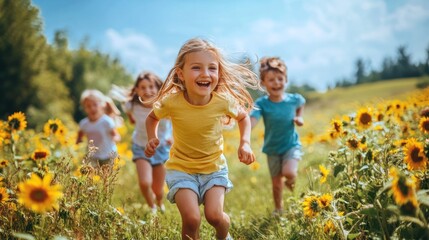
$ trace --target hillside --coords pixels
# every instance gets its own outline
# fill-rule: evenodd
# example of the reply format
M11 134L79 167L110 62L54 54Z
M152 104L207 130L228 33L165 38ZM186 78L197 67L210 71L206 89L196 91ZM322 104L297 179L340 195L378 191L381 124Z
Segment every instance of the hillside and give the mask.
M387 81L383 81L358 85L347 88L338 88L330 90L324 93L314 92L307 96L307 103L305 108L306 130L302 130L303 132L312 131L319 132L320 128L327 126L333 117L349 113L350 109L356 109L363 106L375 104L383 100L396 99L401 99L405 98L406 94L417 89L417 84L423 81L428 81L428 77L422 77L420 78L415 78L395 79Z

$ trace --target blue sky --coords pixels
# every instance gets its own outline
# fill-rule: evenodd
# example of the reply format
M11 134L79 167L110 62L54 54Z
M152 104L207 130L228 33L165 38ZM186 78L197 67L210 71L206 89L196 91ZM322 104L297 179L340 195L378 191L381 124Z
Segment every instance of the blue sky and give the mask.
M322 90L343 77L351 77L354 70L354 63L359 56L367 61L372 68L379 69L384 57L395 57L398 46L405 45L414 62L421 61L426 57L425 51L429 46L429 0L268 0L262 1L240 0L199 1L185 0L161 0L157 1L141 0L33 0L33 4L40 9L44 25L44 32L49 42L52 42L55 31L61 29L67 31L71 48L77 48L85 37L89 37L89 47L119 58L129 72L134 75L143 70L153 71L164 78L175 60L178 50L187 39L197 36L209 39L222 49L230 58L238 58L244 55L251 57L254 61L263 56L279 56L288 64L289 80L296 84L307 83Z

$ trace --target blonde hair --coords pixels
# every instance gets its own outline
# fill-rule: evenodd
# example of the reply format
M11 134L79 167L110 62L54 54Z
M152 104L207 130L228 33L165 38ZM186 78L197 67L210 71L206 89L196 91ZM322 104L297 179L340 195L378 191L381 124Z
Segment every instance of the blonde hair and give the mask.
M287 80L287 67L285 63L278 57L265 57L260 60L260 69L259 67L260 77L261 81L263 81L265 76L268 71L272 70L277 71L284 75L286 78L286 82Z
M172 93L181 91L185 91L185 87L178 77L177 73L177 69L182 69L185 63L185 58L187 54L200 51L210 51L215 54L219 63L219 82L214 91L223 95L232 96L237 102L241 106L248 112L253 108L253 100L246 88L260 89L259 82L256 74L247 67L250 63L240 64L234 63L225 59L220 49L208 41L200 38L193 38L184 43L177 56L174 66L170 71L156 98L155 98L150 102L155 102Z
M116 106L111 98L104 95L101 91L94 89L88 89L83 91L81 95L80 102L83 106L85 100L90 99L99 102L100 104L104 109L104 111L107 115L112 116L116 116L120 115L120 111L119 110Z
M106 98L104 94L100 91L95 89L87 89L83 91L80 98L80 103L83 104L85 100L90 99L99 102L104 108L106 104Z

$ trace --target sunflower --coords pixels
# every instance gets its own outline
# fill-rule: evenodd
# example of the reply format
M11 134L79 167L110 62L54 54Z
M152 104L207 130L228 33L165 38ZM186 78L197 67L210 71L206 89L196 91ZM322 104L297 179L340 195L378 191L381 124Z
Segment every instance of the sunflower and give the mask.
M0 169L5 167L8 166L9 163L8 160L2 159L0 161Z
M406 204L409 202L416 206L418 205L416 197L415 188L416 190L415 183L411 178L408 178L402 174L401 175L395 167L391 167L389 171L389 174L391 178L393 178L392 182L392 186L391 190L393 194L394 199L397 204L402 205Z
M319 165L320 175L321 173L320 183L322 183L326 182L328 176L330 172L330 170L326 169L323 165Z
M361 149L364 147L362 143L358 140L356 136L353 136L347 140L346 143L348 147L352 150L356 150Z
M318 197L314 196L309 196L305 198L302 204L303 209L305 217L306 216L312 218L316 216L317 216L321 209L321 204Z
M50 153L49 152L49 151L42 148L40 148L36 149L32 154L32 157L31 158L36 161L39 161L46 160Z
M419 126L421 131L425 133L429 133L429 117L423 117L420 119Z
M332 220L330 218L329 220L325 222L324 226L323 230L324 228L324 233L327 234L334 233L336 230L335 226Z
M341 121L336 119L333 119L331 122L332 129L331 130L331 136L332 138L336 138L336 137L340 136L343 131L343 125Z
M404 160L407 164L409 169L412 170L426 169L426 167L428 160L424 153L424 149L423 144L416 141L416 139L412 138L407 141L407 143L404 148L405 156Z
M8 119L8 125L11 130L16 131L23 130L26 128L27 124L25 115L21 112L15 112L15 113L9 116Z
M333 196L330 194L323 194L319 199L320 204L323 209L324 209L330 206L331 200L332 202Z
M7 189L3 187L0 187L0 204L5 203L9 198L9 194L7 193Z
M60 142L64 143L66 142L65 139L66 129L64 125L61 121L62 120L56 119L52 120L50 119L44 126L44 132L46 136L50 136L52 133Z
M32 210L32 211L41 213L49 211L53 209L58 209L58 199L62 197L61 186L58 184L51 185L52 175L48 173L42 179L37 175L33 173L30 178L24 182L19 183L18 186L19 191L17 195L18 195L18 202L22 204L27 208Z
M371 126L373 120L372 119L372 115L369 109L368 109L363 108L359 110L356 117L356 124L361 128L365 129Z

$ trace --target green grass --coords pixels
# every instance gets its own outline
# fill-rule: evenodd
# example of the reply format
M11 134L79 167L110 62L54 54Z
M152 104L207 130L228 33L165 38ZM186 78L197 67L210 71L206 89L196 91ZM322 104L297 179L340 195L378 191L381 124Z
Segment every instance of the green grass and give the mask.
M298 199L309 190L323 191L323 187L312 183L312 169L317 169L318 165L326 161L329 149L323 145L314 145L305 149L305 155L300 165L296 191L292 193L284 191L285 206L287 214L284 218L272 219L273 202L271 192L271 182L266 164L265 155L260 152L262 145L261 133L264 126L260 123L252 132L252 147L261 166L259 170L253 171L247 166L239 162L235 153L238 142L237 138L225 137L225 144L233 146L233 151L226 153L230 171L230 177L234 185L233 190L225 196L225 211L230 215L232 223L231 232L235 239L303 239L294 227L295 222L293 217L298 211L294 205L288 206L289 199ZM314 93L309 96L310 100L306 106L305 113L306 126L299 130L301 134L309 131L318 132L322 129L326 129L330 121L333 117L345 114L367 104L372 104L389 99L401 99L408 93L416 89L416 84L423 80L414 78L379 82L370 84L365 84L348 88L341 88L332 90L325 93ZM176 206L165 201L167 210L166 214L158 216L154 222L149 216L147 207L139 191L135 167L132 162L127 162L126 166L122 169L114 197L114 205L123 207L126 213L136 219L142 219L145 223L143 228L146 232L147 239L180 239L181 220ZM203 218L201 228L201 239L214 239L214 230Z

